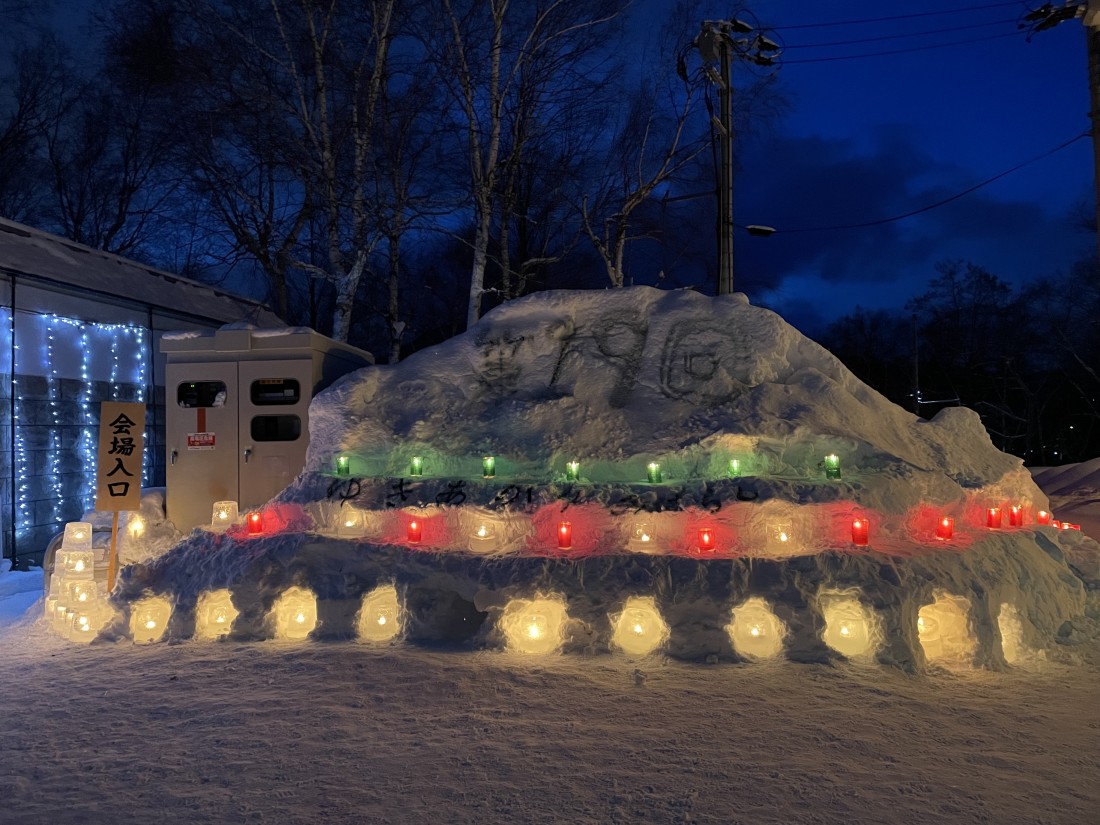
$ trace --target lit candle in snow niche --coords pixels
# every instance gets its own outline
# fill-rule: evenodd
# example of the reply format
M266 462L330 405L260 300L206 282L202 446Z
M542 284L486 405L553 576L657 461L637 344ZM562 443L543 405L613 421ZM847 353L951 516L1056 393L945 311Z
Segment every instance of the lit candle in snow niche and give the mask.
M715 548L715 540L712 528L704 527L699 530L698 539L698 546L701 551L713 552Z
M579 462L574 460L567 463L565 476L567 481L577 481L579 478Z
M263 522L262 515L258 510L249 514L247 519L248 523L248 532L250 535L254 535L262 533L263 527Z
M662 473L659 463L656 462L652 462L647 465L647 481L650 483L662 483Z
M825 474L828 479L841 479L840 462L839 457L835 454L828 454L824 459Z
M650 523L643 521L639 521L632 524L631 534L628 544L629 549L634 552L649 553L654 553L658 552L654 538L654 529Z
M851 527L852 541L853 545L858 546L867 546L869 542L869 521L863 517L857 517L853 519Z
M572 549L572 527L570 522L566 521L561 521L558 526L558 548L564 550Z
M472 552L479 553L486 553L491 552L496 549L497 543L496 534L494 528L489 524L483 522L478 525L475 531L470 537L470 548Z
M413 519L408 522L407 531L407 539L409 543L419 543L422 539L422 524L419 520Z
M337 456L336 460L337 474L344 476L349 475L350 471L350 458L347 454L342 454Z
M495 457L491 456L485 456L482 460L483 477L487 478L491 478L495 477Z
M419 456L412 456L410 464L410 475L414 477L419 477L423 475L423 459Z
M1002 525L1002 513L1000 507L991 507L987 509L986 527L993 529L999 529Z
M1052 516L1050 512L1045 510L1039 510L1036 514L1036 522L1040 525L1051 525Z
M938 523L936 528L935 537L940 540L948 540L952 538L953 532L954 518L945 516Z
M1023 526L1023 509L1018 505L1012 505L1009 509L1009 527L1019 527Z
M732 478L737 478L741 476L741 464L739 459L730 459L728 466L728 476Z

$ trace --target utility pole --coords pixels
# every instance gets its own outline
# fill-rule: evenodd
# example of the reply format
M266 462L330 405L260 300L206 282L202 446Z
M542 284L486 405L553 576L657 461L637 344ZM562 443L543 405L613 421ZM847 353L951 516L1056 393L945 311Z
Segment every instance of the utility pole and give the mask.
M1080 18L1085 26L1090 104L1089 118L1094 158L1094 183L1096 199L1096 226L1098 261L1100 263L1100 0L1066 0L1062 6L1056 7L1048 3L1026 14L1019 27L1030 29L1028 39L1038 32L1052 28L1065 21Z
M756 31L748 24L739 20L724 21L705 21L695 43L703 59L705 72L718 89L720 102L719 115L713 124L719 138L719 167L717 174L718 217L716 226L718 246L718 273L717 294L732 294L734 279L733 154L734 131L732 109L732 59L734 55L760 66L772 66L779 53L779 45ZM717 74L710 65L716 62L719 67Z

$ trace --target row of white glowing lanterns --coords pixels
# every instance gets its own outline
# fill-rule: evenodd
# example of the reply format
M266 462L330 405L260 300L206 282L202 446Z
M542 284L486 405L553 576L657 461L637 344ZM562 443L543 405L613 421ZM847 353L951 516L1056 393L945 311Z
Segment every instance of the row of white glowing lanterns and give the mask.
M559 595L510 600L499 617L499 629L509 650L527 654L552 654L562 647L569 618L565 600ZM834 594L821 599L825 628L821 637L828 646L850 658L872 657L882 637L874 613L853 596ZM966 661L976 646L967 626L968 603L960 597L946 596L920 609L917 624L918 638L928 658ZM754 596L732 610L730 622L725 629L737 653L754 658L770 658L782 653L786 627L764 599ZM610 616L613 647L633 657L656 653L668 640L671 632L652 597L629 597L618 614ZM395 585L381 585L363 597L355 625L359 641L377 643L395 640L403 631L403 614ZM270 618L276 639L295 641L306 639L318 626L316 597L307 588L293 587L284 592L272 607ZM238 614L228 590L205 592L196 604L194 638L212 640L228 635ZM162 640L172 614L172 604L166 597L150 596L132 603L129 628L134 643L150 643ZM90 641L111 616L101 614L96 620L57 626L57 630L75 641ZM1018 617L1003 606L1000 619L1007 660L1012 661L1019 644Z
M639 519L632 524L627 546L632 552L659 553L654 523ZM467 548L476 553L492 552L499 547L499 539L495 523L482 520L467 539ZM767 526L766 540L768 551L779 551L795 546L791 522L774 522ZM219 501L214 504L211 525L212 530L223 531L239 522L237 501ZM341 514L337 534L350 538L362 537L364 533L364 511L347 507ZM851 521L851 544L858 547L869 546L871 519L858 514ZM715 528L709 526L698 527L694 542L701 553L718 551ZM573 549L573 530L571 521L563 520L557 524L556 534L558 550ZM419 544L423 539L423 520L411 517L406 520L405 533L407 544ZM1079 525L1053 520L1050 511L1040 510L1035 513L1036 523L1062 529L1081 530ZM935 539L947 541L953 538L955 519L945 515L936 523ZM249 535L261 535L265 532L262 511L249 512L245 519ZM1009 527L1025 527L1025 509L1017 504L1007 508ZM986 510L986 527L999 530L1004 524L1002 507L991 507Z

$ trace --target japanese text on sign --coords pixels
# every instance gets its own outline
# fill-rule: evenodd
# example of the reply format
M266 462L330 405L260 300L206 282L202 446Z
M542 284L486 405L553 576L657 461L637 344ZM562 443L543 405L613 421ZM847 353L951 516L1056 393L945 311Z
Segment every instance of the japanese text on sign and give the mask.
M96 510L105 511L138 510L140 506L144 437L145 405L140 403L124 402L103 402L101 406L99 437L97 451L97 477Z

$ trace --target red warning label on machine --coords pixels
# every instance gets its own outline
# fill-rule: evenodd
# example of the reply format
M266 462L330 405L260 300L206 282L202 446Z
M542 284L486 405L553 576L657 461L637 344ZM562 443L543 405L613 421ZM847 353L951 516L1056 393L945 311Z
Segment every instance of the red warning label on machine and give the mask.
M189 433L187 437L187 450L215 450L215 433L211 432L198 432L196 433Z

